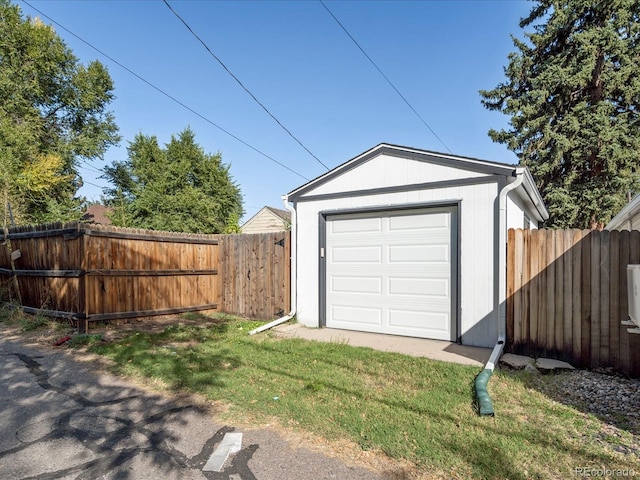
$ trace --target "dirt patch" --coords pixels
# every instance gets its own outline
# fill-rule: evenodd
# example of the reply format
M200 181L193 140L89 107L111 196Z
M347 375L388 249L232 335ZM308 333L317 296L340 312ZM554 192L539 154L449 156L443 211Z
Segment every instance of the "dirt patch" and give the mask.
M135 332L154 334L163 332L168 326L204 326L222 323L225 319L218 319L201 315L194 315L193 317L187 318L172 316L142 318L119 323L109 322L91 323L88 335L102 335L105 341L113 342L118 341ZM41 327L30 331L25 331L19 321L0 322L4 335L10 335L32 345L53 346L56 341L67 336L74 336L77 332L76 328L69 323L62 321L51 320ZM57 347L65 348L64 344Z

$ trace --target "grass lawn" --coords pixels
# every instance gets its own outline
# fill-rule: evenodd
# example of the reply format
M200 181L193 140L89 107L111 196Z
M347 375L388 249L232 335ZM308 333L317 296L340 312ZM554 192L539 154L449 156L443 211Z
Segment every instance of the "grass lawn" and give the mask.
M548 398L533 387L527 374L497 371L488 384L496 412L496 417L478 417L473 401L473 380L479 372L477 368L332 343L276 338L267 332L249 337L247 332L263 323L225 317L212 317L199 326L174 325L159 333L132 333L115 342L88 342L89 351L113 359L116 373L137 377L169 391L195 392L225 407L222 419L258 424L276 422L285 428L312 433L329 441L350 440L363 449L414 465L410 478L546 479L553 478L576 478L575 467L633 469L640 476L639 456L619 452L615 445L638 445L638 436L625 430L610 444L599 440L608 426L601 420Z

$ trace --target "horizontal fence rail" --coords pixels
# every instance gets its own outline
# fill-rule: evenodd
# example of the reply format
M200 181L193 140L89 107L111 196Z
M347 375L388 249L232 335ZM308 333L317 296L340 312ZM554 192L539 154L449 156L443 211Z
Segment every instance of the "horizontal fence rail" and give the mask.
M0 278L26 311L71 319L77 323L80 331L85 331L91 321L134 318L197 311L213 310L260 319L272 319L276 313L289 308L289 233L253 235L211 235L164 232L89 225L79 223L53 224L5 229L2 237L4 248L0 249ZM239 280L253 272L254 278L248 285ZM246 250L250 253L236 257L227 253ZM229 277L223 279L221 272Z
M634 376L640 376L640 335L629 333L621 321L628 320L627 280L627 264L640 264L640 231L554 230L512 230L508 231L507 268L507 351L536 357L543 356L569 361L576 366L588 368L610 368Z

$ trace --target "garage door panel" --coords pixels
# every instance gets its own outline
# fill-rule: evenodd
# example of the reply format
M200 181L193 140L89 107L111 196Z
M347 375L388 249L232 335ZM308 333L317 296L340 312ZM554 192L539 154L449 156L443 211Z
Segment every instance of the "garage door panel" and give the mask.
M330 327L448 340L455 339L452 310L453 281L452 256L455 248L455 207L375 213L327 216L325 247L326 254L325 273L325 324Z
M434 313L430 313L426 315L423 311L419 311L395 309L389 309L389 326L393 328L403 329L426 330L432 334L437 332L446 334L449 330L449 316L445 313L440 314ZM427 329L424 324L428 325Z
M333 304L330 312L336 328L347 328L353 324L362 327L380 327L382 323L383 312L381 308L370 308L359 306Z
M405 276L408 278L450 278L450 264L443 262L422 262L420 263L397 263L390 265L385 265L381 270L381 275L388 277L401 277ZM428 272L428 277L424 275Z
M449 299L444 297L420 298L416 297L410 298L399 296L389 296L385 301L386 308L391 309L421 311L425 313L425 316L431 313L442 313L449 314L450 308Z
M332 248L330 257L332 262L335 264L346 263L350 264L355 263L365 263L380 264L382 261L382 247L379 245L375 246L350 247L342 246L344 247L338 246Z
M398 215L389 218L389 231L410 231L430 229L442 229L448 232L449 228L449 217L448 213L444 213L436 214L432 213L430 214L408 215Z
M332 223L331 233L335 235L345 234L378 232L382 231L382 222L380 218L354 218L346 217L342 219L335 219Z
M387 242L391 242L392 244L396 244L420 242L426 237L432 239L434 243L448 243L450 229L438 228L440 229L427 229L405 230L400 230L396 231L386 230L380 234L380 238L383 238Z
M450 252L448 245L404 245L400 246L388 246L388 255L389 263L408 263L439 262L449 264Z
M365 293L378 295L382 294L382 288L383 282L381 277L336 276L335 275L331 277L330 289L332 293L337 294L341 293L346 294L350 293L359 294Z
M428 297L432 298L437 297L448 299L450 290L449 280L447 278L437 279L413 278L404 277L402 278L392 277L388 279L388 293L390 296L411 297Z

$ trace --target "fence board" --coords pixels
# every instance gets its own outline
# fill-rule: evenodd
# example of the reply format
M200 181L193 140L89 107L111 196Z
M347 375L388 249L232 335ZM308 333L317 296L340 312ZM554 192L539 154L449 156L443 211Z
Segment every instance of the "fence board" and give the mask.
M628 334L627 329L624 328L625 333L627 333L629 344L629 375L636 377L640 377L640 334ZM630 232L629 249L629 264L640 264L640 231L635 230ZM624 316L628 318L628 313ZM626 282L625 284L625 291L626 289Z
M626 268L628 264L640 263L640 231L626 232L615 232L588 230L514 230L508 234L508 294L507 325L508 337L507 350L534 356L547 356L570 361L580 367L609 367L634 376L640 376L640 335L629 334L620 322L628 317Z
M589 366L591 355L591 339L590 335L592 318L591 313L591 278L592 274L591 263L592 258L591 253L591 231L583 231L583 237L581 255L581 292L581 353L580 364L584 366Z
M579 364L582 357L582 299L583 295L582 288L582 247L583 231L577 229L573 231L571 252L573 267L571 272L573 276L572 281L572 317L573 315L572 328L573 361Z
M620 231L610 231L609 270L609 291L608 295L609 301L609 307L607 316L609 320L609 342L607 355L613 367L617 369L620 368L620 321L625 319L620 317L620 297L619 293L620 287L620 272L621 268L620 261L620 248L610 248L620 244Z
M602 300L600 289L600 274L601 276L600 253L601 235L592 233L590 236L591 244L591 257L590 261L591 273L590 298L590 313L591 317L590 332L590 365L592 368L599 365L599 350L600 316L600 304Z
M524 314L522 316L522 328L521 328L523 343L524 341L528 347L530 344L531 332L530 299L531 293L530 288L530 282L524 280L530 278L530 262L528 257L522 254L525 251L530 251L530 237L523 234L522 247L520 254L522 257L522 274L519 283L523 292L522 296L523 300L521 305L524 310ZM527 348L527 354L529 354L529 350Z
M565 319L564 310L565 305L563 288L565 271L564 266L564 234L560 235L556 235L554 249L554 262L555 270L554 295L555 315L551 322L550 328L553 332L553 348L557 355L562 352L564 327L563 327Z
M564 360L573 361L573 356L571 353L571 341L574 323L573 318L574 314L573 305L574 290L572 280L573 257L570 253L566 255L562 255L564 258L564 264L563 275L558 290L563 292L562 296L563 306L563 315L559 342L558 347L564 354ZM572 231L568 230L564 232L563 241L563 249L567 252L571 252L572 236Z
M508 244L512 244L514 248L507 250L507 265L513 265L513 274L507 280L507 316L512 315L514 308L520 308L520 301L521 297L519 281L521 266L516 263L518 246L517 237L520 237L515 230L508 230ZM520 322L517 323L508 323L506 327L506 342L513 345L515 336L521 337Z
M627 278L626 265L630 263L630 231L620 231L619 256L620 265L619 276L619 296L620 300L619 311L619 316L620 320L626 320L628 315L628 305ZM620 330L619 345L619 364L622 366L629 365L630 361L629 350L629 337L624 326L621 326Z
M600 263L599 267L600 275L600 281L599 290L600 294L599 303L599 316L600 322L597 342L599 346L599 359L605 359L610 362L609 349L610 344L609 327L609 315L610 293L609 285L611 281L610 274L610 231L602 231L599 236L601 241L600 246Z
M530 255L524 255L524 258L530 262L530 306L529 310L530 314L530 329L527 344L526 355L530 355L540 348L538 340L538 321L540 304L541 304L538 293L538 285L541 281L538 268L539 254L539 236L529 236L530 242Z

